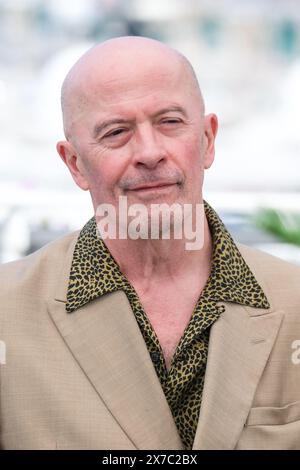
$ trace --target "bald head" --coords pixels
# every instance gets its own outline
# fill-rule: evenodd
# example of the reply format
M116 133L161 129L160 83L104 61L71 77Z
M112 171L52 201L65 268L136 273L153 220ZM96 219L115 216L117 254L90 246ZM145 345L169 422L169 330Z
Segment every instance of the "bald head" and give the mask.
M148 76L152 77L151 73L156 70L158 75L171 81L176 76L180 75L182 80L186 82L189 91L199 103L199 113L204 114L204 103L195 73L189 61L182 54L161 42L146 38L130 36L111 39L93 47L89 50L76 62L67 75L63 83L61 98L65 136L70 140L73 133L73 125L84 112L88 104L92 102L95 95L95 90L105 98L105 94L109 94L109 88L113 83L121 89L123 84L130 74L134 74L137 80L141 75L141 80Z

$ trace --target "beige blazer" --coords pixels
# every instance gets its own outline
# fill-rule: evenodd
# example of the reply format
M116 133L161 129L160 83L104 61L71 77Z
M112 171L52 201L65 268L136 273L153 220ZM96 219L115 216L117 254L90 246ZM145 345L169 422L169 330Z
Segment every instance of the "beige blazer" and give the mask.
M142 336L125 294L119 291L95 300L70 315L65 312L66 292L73 251L79 230L59 239L24 259L4 265L0 268L0 332L1 392L0 443L2 449L183 449L178 433ZM300 269L271 256L238 244L243 255L268 297L272 308L264 310L226 303L226 310L211 329L208 359L200 416L193 449L300 449Z

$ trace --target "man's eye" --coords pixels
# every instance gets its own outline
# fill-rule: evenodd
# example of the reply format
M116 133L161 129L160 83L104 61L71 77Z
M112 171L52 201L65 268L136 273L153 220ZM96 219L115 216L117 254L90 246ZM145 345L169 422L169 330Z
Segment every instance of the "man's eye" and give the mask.
M177 124L181 122L182 121L178 118L166 118L168 119L164 119L160 122L162 122L162 124Z
M117 128L119 129L115 129L104 135L104 138L115 137L125 132L127 130L123 128Z

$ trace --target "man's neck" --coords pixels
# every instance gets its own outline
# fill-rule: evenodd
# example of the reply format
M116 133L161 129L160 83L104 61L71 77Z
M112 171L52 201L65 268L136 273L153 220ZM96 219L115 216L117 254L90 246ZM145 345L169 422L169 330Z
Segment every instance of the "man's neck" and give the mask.
M129 239L123 240L105 240L105 244L120 267L121 271L134 286L139 285L142 289L146 291L157 286L161 283L175 284L189 280L199 280L202 284L208 277L210 272L212 256L212 241L210 232L206 217L204 219L204 240L203 247L199 250L186 250L186 244L187 240L183 239L179 240L159 240L143 239L133 240Z

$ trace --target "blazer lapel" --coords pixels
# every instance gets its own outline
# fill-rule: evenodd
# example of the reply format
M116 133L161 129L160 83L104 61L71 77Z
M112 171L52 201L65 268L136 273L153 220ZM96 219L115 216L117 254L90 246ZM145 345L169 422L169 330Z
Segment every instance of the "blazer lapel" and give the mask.
M194 442L193 449L234 449L241 433L252 403L257 386L269 356L283 317L283 312L275 312L271 313L271 309L267 310L247 307L237 304L232 304L228 302L221 302L226 305L226 310L212 327L210 335L208 357L201 407L198 426Z
M118 423L137 449L183 449L182 444L173 418L137 323L126 296L123 292L119 291L106 295L89 303L70 314L66 313L65 309L67 286L74 245L73 244L64 263L63 271L59 279L56 291L56 295L47 301L48 310L57 328L82 370Z

